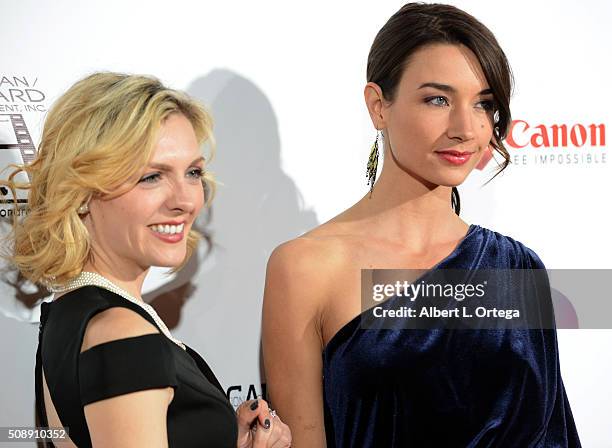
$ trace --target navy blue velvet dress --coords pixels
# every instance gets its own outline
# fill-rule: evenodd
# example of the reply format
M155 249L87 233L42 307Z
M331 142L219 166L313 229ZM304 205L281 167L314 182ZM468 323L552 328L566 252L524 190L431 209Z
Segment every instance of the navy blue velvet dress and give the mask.
M323 352L325 427L328 447L445 447L533 447L544 448L581 446L560 372L556 330L508 329L453 330L449 329L414 330L396 329L362 329L361 314L344 326L329 342ZM465 237L450 255L432 269L544 269L543 263L532 250L511 238L477 225L471 225Z

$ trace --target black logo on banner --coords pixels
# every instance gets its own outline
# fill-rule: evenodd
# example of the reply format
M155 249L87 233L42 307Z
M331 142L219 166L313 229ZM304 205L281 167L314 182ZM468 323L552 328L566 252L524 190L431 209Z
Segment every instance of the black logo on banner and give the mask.
M36 149L22 114L0 114L0 167L4 170L3 175L5 179L10 173L10 169L5 169L12 164L29 164L36 158ZM11 197L10 191L5 187L0 187L0 204L15 204L15 198ZM27 200L23 198L17 198L16 203L26 203Z
M227 398L235 409L243 402L260 397L267 401L266 383L261 383L261 394L257 394L256 386L253 384L244 387L244 389L242 385L237 385L231 386L227 389L226 394ZM246 393L242 391L246 389Z
M0 78L0 179L7 180L13 170L9 165L16 165L29 164L35 160L37 152L31 133L26 123L33 115L38 121L39 114L46 111L45 99L47 94L38 86L38 77L18 76L2 74ZM4 218L12 215L15 210L15 205L25 205L27 201L27 191L18 189L16 198L7 186L0 186L0 217ZM19 183L27 183L29 180L25 171L17 174L13 180ZM26 209L19 207L18 214L26 213Z

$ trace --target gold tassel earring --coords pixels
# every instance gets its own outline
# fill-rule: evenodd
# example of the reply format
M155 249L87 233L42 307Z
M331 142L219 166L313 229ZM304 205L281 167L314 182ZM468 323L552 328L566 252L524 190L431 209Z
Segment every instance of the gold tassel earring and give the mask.
M377 171L379 152L379 138L382 139L382 131L377 131L376 139L371 148L370 154L368 159L366 173L367 183L370 187L370 192L369 197L371 198L376 177Z

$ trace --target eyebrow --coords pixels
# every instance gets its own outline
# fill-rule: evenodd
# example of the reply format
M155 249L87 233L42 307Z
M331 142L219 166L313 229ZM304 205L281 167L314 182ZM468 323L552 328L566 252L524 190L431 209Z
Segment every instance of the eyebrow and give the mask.
M158 169L162 171L170 171L172 170L172 166L166 164L160 163L152 163L148 164L148 167ZM199 162L204 162L206 158L202 157L193 160L190 164L190 166L197 164Z
M456 93L457 91L455 88L449 85L433 82L428 82L421 85L417 90L429 87L437 89L446 92L452 93ZM493 93L491 88L487 88L479 92L478 95L484 95Z

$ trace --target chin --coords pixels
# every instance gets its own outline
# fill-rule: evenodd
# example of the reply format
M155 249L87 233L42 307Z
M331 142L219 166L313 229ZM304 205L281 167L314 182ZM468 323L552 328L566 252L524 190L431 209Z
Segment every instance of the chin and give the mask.
M439 168L435 168L427 172L423 172L423 174L415 173L418 175L432 186L457 187L464 183L471 172L473 168L463 166L465 167L457 167L449 169L445 168L441 169Z
M462 181L460 182L444 182L439 184L440 186L449 187L458 187L464 182Z
M457 187L464 183L465 180L467 176L460 176L462 177L454 176L450 176L446 177L441 177L437 179L435 179L432 183L439 186L450 187Z
M167 268L174 268L180 266L183 262L185 260L186 252L185 253L169 256L164 256L150 257L148 261L148 265Z

